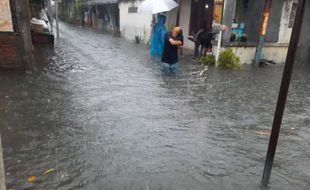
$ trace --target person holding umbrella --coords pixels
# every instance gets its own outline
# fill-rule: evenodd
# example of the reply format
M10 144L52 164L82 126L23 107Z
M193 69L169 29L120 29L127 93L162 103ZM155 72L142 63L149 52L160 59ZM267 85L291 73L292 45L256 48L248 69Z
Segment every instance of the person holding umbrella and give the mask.
M183 42L182 41L177 39L178 35L180 34L182 30L181 27L174 27L171 31L166 33L165 37L164 50L163 52L161 62L162 60L162 69L164 73L171 74L176 74L178 69L178 48L180 48L183 46Z

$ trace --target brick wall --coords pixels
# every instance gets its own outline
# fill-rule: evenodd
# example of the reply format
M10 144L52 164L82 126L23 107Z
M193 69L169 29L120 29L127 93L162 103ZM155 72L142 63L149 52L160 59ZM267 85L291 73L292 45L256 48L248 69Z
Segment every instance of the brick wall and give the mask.
M18 42L18 35L12 34L0 34L0 67L16 67L21 66L20 59L20 58L18 55L17 40Z

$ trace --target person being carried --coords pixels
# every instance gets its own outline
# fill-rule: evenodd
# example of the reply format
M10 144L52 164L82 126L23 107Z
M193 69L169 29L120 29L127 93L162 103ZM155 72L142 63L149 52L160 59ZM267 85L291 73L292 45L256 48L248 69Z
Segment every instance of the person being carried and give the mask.
M164 50L162 56L162 71L168 74L175 74L177 73L178 65L178 48L182 47L183 45L182 41L177 39L178 36L182 30L181 31L181 27L176 27L172 29L172 31L166 33L165 37Z
M182 42L182 46L179 46L180 54L183 58L184 54L183 53L184 39L183 32L181 29L176 38L176 40L178 40Z

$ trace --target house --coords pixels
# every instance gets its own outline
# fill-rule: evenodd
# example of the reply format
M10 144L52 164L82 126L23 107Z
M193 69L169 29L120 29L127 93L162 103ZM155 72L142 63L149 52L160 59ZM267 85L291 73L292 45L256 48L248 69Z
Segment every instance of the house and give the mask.
M28 1L5 0L1 0L0 3L0 68L10 68L25 67L29 66L31 62L32 52L32 46L30 28L30 24L28 8Z
M152 21L152 15L142 15L138 14L138 8L143 1L137 0L120 0L119 2L119 6L120 30L122 37L129 40L133 40L136 36L140 36L143 41L143 42L148 43L150 37Z
M228 47L232 48L237 55L240 56L242 63L251 63L255 54L258 37L261 18L265 1L235 0L178 0L179 7L163 14L167 16L166 28L170 28L178 24L182 27L185 39L185 48L194 49L194 43L187 38L195 34L202 27L210 27L213 21L226 25L228 30L222 33L222 46L221 50ZM297 0L273 0L272 4L267 32L265 39L265 45L263 49L263 58L273 60L278 63L283 63L285 60L297 6ZM120 0L119 4L120 18L120 29L122 36L131 41L137 35L141 36L146 43L150 37L151 25L154 18L150 15L138 15L138 7L144 1L136 0ZM241 40L231 41L231 34L241 30L242 35L246 36ZM214 53L218 49L214 47Z
M116 0L88 0L87 2L82 5L84 10L82 16L84 21L88 22L86 21L90 22L84 24L89 25L93 28L99 30L111 32L114 32L119 30L119 18L118 1ZM86 19L86 17L90 18Z
M138 8L143 1L141 0L120 0L119 4L120 18L120 29L121 35L125 38L129 40L133 40L137 36L141 37L145 43L149 42L152 26L153 21L154 23L155 16L149 15L142 15L138 14ZM184 33L185 39L185 47L189 48L193 48L194 44L186 38L189 36L191 7L191 0L181 0L178 2L181 6L163 14L167 17L166 26L169 30L172 27L177 25L177 22L179 22L182 28ZM178 11L180 12L179 17L179 21L177 19L178 15Z
M234 0L226 1L225 0L224 7L225 12L223 14L222 23L228 26L228 31L224 32L223 37L223 48L229 47L233 49L236 54L240 57L242 63L251 63L255 55L256 47L258 39L259 28L264 5L264 1ZM293 25L297 8L298 0L274 0L271 7L270 14L265 40L265 44L263 49L262 58L272 60L278 63L284 63L285 61ZM247 38L246 42L234 41L231 40L231 35L234 31L234 21L237 25L237 30L242 30L244 34L246 34Z
M167 17L166 26L168 30L177 25L183 28L184 40L184 44L185 48L194 49L194 43L187 38L190 36L195 34L200 28L201 24L212 25L213 18L215 15L216 21L220 22L222 14L222 10L223 0L178 0L177 2L180 6L168 12L161 13ZM150 37L151 27L152 29L152 24L155 18L151 15L142 15L138 14L138 7L144 1L136 0L120 0L119 4L120 16L120 31L123 37L130 40L134 39L135 35L141 36L143 40L147 43ZM208 8L205 6L208 5Z
M180 25L183 29L185 38L194 34L202 27L208 28L214 22L226 25L228 29L222 34L222 45L224 48L229 47L233 49L236 54L240 57L242 63L251 63L255 55L256 47L258 40L259 28L265 1L235 0L179 0L180 8ZM278 63L284 63L286 56L296 12L298 0L273 0L273 1L270 13L269 22L265 39L266 43L262 53L263 58L273 60ZM241 30L246 39L245 43L239 40L235 41L231 41L231 34ZM171 24L176 19L177 11L176 9L167 13ZM185 43L185 47L192 49L194 44L190 41L186 39ZM214 46L214 52L218 52L216 46Z
M118 4L118 0L83 0L78 1L72 0L68 0L60 2L60 18L65 21L71 23L83 26L92 28L97 30L110 32L114 32L119 30L119 17Z

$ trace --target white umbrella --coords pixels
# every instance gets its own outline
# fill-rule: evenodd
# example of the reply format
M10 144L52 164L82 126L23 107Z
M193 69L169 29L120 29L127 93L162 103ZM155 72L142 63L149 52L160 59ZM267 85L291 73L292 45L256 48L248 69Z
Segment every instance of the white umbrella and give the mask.
M171 10L178 6L180 6L173 0L145 0L139 7L139 14L155 14L163 12L166 12Z

